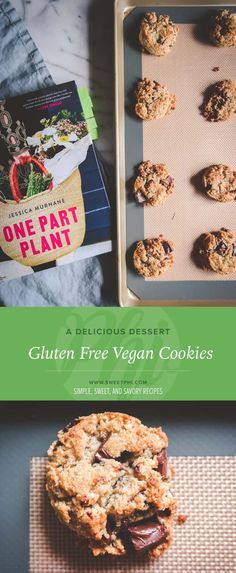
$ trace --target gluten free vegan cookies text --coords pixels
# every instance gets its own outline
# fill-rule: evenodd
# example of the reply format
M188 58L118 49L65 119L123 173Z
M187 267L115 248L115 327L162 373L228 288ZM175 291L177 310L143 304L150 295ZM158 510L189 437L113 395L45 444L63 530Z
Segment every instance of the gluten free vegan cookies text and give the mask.
M157 357L161 360L211 360L214 355L213 349L196 347L190 345L186 347L178 349L170 346L164 346L158 349L146 349L142 348L138 349L128 349L122 346L114 346L110 348L96 349L91 348L88 346L82 346L76 351L72 349L62 349L56 348L50 349L43 346L37 346L31 347L28 351L28 357L32 360L81 360L88 361L92 360L99 361L104 361L110 358L116 360L127 361L128 364L133 364L137 361L155 360Z

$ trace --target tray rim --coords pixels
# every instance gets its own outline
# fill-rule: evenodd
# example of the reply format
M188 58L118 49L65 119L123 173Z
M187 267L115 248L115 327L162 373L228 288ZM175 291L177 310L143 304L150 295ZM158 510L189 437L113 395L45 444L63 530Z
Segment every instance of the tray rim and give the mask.
M125 128L124 99L124 50L123 23L125 18L129 12L138 7L150 7L157 8L158 6L193 7L207 7L230 6L235 7L236 3L225 0L203 0L192 2L188 0L183 0L179 2L174 0L114 0L114 26L115 48L115 133L116 155L116 200L117 222L117 253L118 275L118 299L121 307L136 306L162 306L199 307L225 307L236 306L236 300L190 300L186 301L172 300L148 300L140 299L128 288L127 283L126 246L126 195L125 172Z

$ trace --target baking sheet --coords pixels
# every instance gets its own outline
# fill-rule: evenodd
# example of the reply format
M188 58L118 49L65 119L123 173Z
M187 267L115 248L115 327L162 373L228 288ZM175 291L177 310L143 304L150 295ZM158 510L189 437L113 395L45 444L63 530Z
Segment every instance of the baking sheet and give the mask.
M115 559L108 557L94 558L88 554L82 554L77 546L74 534L61 525L56 518L47 498L45 490L45 480L46 458L36 457L31 459L30 480L30 573L105 573L204 573L234 573L236 564L235 560L236 548L236 491L235 487L236 467L236 457L227 456L223 457L173 457L169 460L174 465L176 472L174 491L179 502L179 512L188 515L188 521L182 526L176 526L174 543L171 549L157 562L140 559L131 559L126 557Z
M180 24L177 42L169 56L157 59L146 55L142 55L142 77L154 78L168 86L169 91L177 95L177 109L167 117L157 121L143 122L143 154L144 160L150 159L153 163L166 163L175 180L175 188L173 194L162 207L144 207L144 238L150 238L163 234L175 243L175 262L172 268L157 280L203 280L209 281L218 280L235 280L236 273L225 276L217 275L212 271L204 271L196 266L191 256L193 244L202 233L224 227L236 232L236 201L224 204L207 198L201 190L199 173L204 169L213 164L223 163L236 169L236 118L223 122L209 122L201 115L200 108L205 90L213 83L229 78L236 78L236 50L223 50L197 41L195 24ZM212 71L215 66L220 67L218 72Z
M235 167L236 137L236 124L235 117L226 122L210 123L203 118L199 108L202 103L205 89L217 81L236 77L236 67L235 48L221 49L212 46L198 36L199 22L215 10L215 6L170 6L155 2L151 6L142 0L135 8L124 10L123 34L124 48L124 91L125 123L124 127L125 149L124 165L121 156L118 161L120 172L124 168L124 182L120 173L117 179L121 194L118 200L120 237L119 248L120 294L121 304L136 304L138 300L142 303L159 304L235 304L236 294L236 274L222 276L210 271L204 271L195 265L192 256L194 242L201 233L226 227L236 232L236 202L221 204L205 197L199 187L200 174L204 168L216 163L225 163ZM144 207L135 204L131 194L131 187L137 165L147 158L154 162L166 163L175 179L175 191L162 207ZM175 243L175 264L169 271L156 280L145 280L134 272L132 261L132 251L137 240L157 236L162 233ZM160 58L141 53L138 47L137 40L140 21L145 12L153 9L169 14L180 28L176 44L168 56ZM134 116L132 96L136 82L146 76L166 85L177 97L177 107L174 112L158 121L143 122ZM122 201L122 185L125 189L125 218ZM122 218L125 223L125 234L122 227ZM219 72L212 71L217 65ZM223 6L217 5L217 11ZM118 99L122 101L119 91Z

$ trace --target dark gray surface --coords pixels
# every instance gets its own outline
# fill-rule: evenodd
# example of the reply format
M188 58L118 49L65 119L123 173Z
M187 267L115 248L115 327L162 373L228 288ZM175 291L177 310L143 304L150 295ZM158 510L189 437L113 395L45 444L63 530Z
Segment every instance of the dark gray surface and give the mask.
M194 302L199 301L236 300L236 281L229 281L225 280L219 281L155 281L148 282L136 274L133 268L132 255L135 243L144 237L144 222L143 207L135 204L131 196L130 183L134 177L136 168L143 159L143 122L136 117L133 110L134 104L133 97L134 87L142 75L141 52L138 46L138 33L141 19L146 11L153 11L153 6L142 8L137 8L128 14L124 21L124 36L125 52L124 56L125 68L125 100L126 104L125 117L126 180L127 184L127 201L126 205L127 223L127 286L140 300L174 301L190 301ZM177 23L197 23L216 11L214 7L195 6L175 7L158 6L158 14L168 14ZM217 10L221 9L220 5Z
M141 418L143 422L151 426L162 425L168 435L170 443L169 450L169 455L236 455L236 436L235 403L193 402L151 402L121 403L99 402L95 403L53 402L22 402L0 403L0 457L1 461L0 482L1 529L0 534L0 573L28 573L28 541L29 537L28 518L29 465L31 456L44 456L50 443L55 439L57 431L62 428L75 417L93 412L108 410L124 411Z

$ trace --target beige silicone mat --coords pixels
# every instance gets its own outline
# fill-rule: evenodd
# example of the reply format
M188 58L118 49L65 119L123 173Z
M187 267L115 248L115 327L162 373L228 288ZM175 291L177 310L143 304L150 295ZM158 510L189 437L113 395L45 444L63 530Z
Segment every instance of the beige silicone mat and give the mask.
M195 26L191 24L179 24L180 30L176 44L168 56L161 58L143 54L142 59L142 76L154 79L166 85L170 91L177 95L177 109L168 116L157 121L143 122L143 146L144 160L149 159L155 163L166 163L175 179L175 192L162 207L144 208L144 230L145 238L151 238L161 233L175 242L175 263L170 271L158 279L158 281L189 280L235 280L235 274L224 276L218 275L212 271L206 272L196 267L190 256L194 242L203 232L214 230L224 227L229 228L236 233L236 201L226 204L222 204L203 196L199 188L199 172L210 165L220 163L228 164L236 170L236 116L225 122L212 123L205 120L199 109L203 100L203 93L209 85L224 79L236 79L236 48L220 49L202 42L195 36ZM214 72L213 67L219 67L219 71Z
M46 458L34 457L31 462L30 477L30 573L154 573L235 573L236 569L236 457L183 457L169 458L176 470L175 485L175 492L179 502L179 512L189 515L185 525L176 527L174 544L167 554L158 562L120 558L116 560L109 557L105 558L95 558L79 552L74 535L58 522L49 504L45 491L45 480Z

